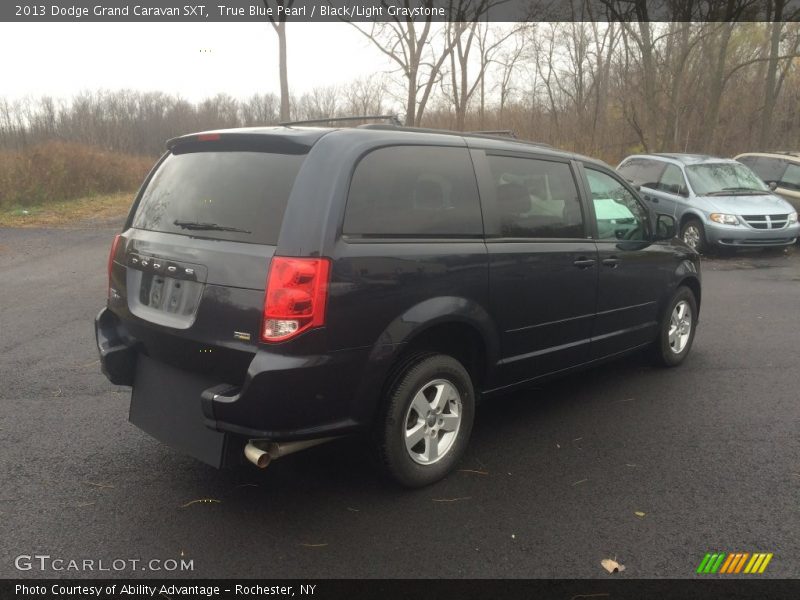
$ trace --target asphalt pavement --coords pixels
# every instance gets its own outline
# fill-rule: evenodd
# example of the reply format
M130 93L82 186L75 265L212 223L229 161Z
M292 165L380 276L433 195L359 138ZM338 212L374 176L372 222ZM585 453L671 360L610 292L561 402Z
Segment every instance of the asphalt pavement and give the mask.
M249 466L223 473L171 451L127 423L129 390L111 385L99 372L92 321L105 299L107 254L114 232L111 228L0 231L0 577L348 577L606 577L599 561L613 557L627 569L613 577L690 577L707 551L775 553L764 577L798 577L800 561L800 350L800 252L753 252L704 260L701 321L692 354L681 368L663 371L635 356L481 406L463 469L435 486L415 491L401 490L379 477L358 440L343 440L280 459L263 472ZM167 567L183 558L193 571L149 571L147 565ZM71 570L69 560L92 560L95 570ZM26 555L47 555L45 571L23 559Z

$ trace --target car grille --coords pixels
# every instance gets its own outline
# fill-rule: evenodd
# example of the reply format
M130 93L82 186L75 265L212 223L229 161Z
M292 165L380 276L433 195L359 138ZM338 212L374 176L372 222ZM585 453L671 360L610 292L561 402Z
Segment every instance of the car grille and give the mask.
M782 229L788 224L788 214L773 214L771 215L742 215L742 217L746 223L754 229L767 230Z

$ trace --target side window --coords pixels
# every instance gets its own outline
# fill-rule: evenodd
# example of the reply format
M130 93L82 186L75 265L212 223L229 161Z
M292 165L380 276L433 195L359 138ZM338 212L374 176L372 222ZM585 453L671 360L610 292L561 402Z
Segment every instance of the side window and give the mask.
M757 158L754 156L743 156L736 159L739 162L749 167L756 172L756 162Z
M688 195L685 179L680 169L674 165L667 165L660 179L658 189L665 192L672 194L684 196Z
M360 236L402 236L409 237L479 235L483 233L482 219L475 175L467 149L429 146L394 146L377 149L366 155L357 165L351 182L345 214L343 233Z
M618 172L627 180L633 184L654 189L658 189L658 183L665 166L665 164L658 161L642 158L635 157L628 160L618 168Z
M753 164L746 163L764 182L776 182L781 181L782 177L787 169L787 160L765 157L757 157Z
M487 155L487 159L497 193L496 207L501 235L505 237L540 238L585 238L584 224L579 193L570 166L565 163L535 159Z
M789 164L780 181L780 186L784 188L796 191L800 191L800 165L794 164Z
M648 231L647 226L648 215L646 210L633 195L625 188L621 182L607 174L585 166L587 178L596 216L599 239L636 240L646 240Z

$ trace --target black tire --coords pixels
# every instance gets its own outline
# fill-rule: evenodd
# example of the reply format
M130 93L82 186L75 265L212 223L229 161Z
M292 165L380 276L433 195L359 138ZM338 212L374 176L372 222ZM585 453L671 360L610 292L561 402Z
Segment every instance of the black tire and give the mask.
M694 218L690 218L682 225L680 233L680 238L688 245L701 254L706 254L709 248L706 237L704 228L700 220ZM691 232L696 232L697 237L695 242L695 237Z
M375 438L379 463L387 475L402 485L412 489L432 484L451 472L465 452L473 426L475 407L474 390L470 376L461 363L452 357L441 354L426 354L405 364L393 379L382 415L376 425ZM407 448L406 433L419 428L423 430L424 437L412 449ZM430 459L433 453L429 448L440 448L444 448L439 457L427 464L422 464L417 461ZM431 412L421 417L416 408L422 401L427 401ZM439 414L429 398L441 397L444 404ZM454 431L445 430L457 420L458 424ZM415 403L415 399L422 391L424 396ZM430 418L437 422L430 427ZM454 397L453 392L457 392L458 398ZM412 451L417 459L412 458Z
M696 299L693 293L689 288L682 286L678 288L663 312L660 323L659 335L652 348L652 356L657 365L667 367L675 367L682 363L691 350L697 327L698 319L698 313ZM678 353L675 349L681 344L675 340L670 340L670 333L673 313L681 302L684 302L690 311L690 328L685 344Z

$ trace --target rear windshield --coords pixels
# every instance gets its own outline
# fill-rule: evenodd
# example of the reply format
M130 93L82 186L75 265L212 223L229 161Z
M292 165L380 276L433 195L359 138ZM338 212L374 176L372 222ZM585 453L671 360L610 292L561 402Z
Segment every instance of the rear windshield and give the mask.
M289 195L298 172L306 155L269 153L257 151L204 151L169 155L163 162L149 183L142 197L132 224L134 228L214 239L276 245Z

